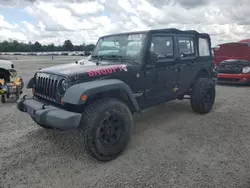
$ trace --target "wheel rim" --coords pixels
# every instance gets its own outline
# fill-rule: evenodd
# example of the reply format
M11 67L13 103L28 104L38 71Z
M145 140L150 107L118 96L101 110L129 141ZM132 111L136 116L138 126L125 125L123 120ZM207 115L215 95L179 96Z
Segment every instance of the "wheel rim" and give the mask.
M124 129L124 121L118 115L112 114L108 114L110 115L106 115L101 123L101 126L99 130L99 139L102 144L107 147L110 146L117 144L123 135Z
M213 101L213 97L214 99L213 95L213 91L211 88L207 90L205 94L203 99L203 103L204 107L208 107L212 105Z

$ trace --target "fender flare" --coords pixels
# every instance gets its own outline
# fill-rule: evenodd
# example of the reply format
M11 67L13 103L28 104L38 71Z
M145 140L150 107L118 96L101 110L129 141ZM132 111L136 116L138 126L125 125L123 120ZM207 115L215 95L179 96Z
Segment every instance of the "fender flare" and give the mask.
M26 88L28 89L33 88L34 84L34 77L32 77L29 81Z
M106 79L104 80L98 80L90 81L73 85L67 89L62 99L65 103L67 103L75 105L80 105L85 103L86 102L81 99L81 97L84 93L87 97L92 96L99 93L117 89L121 90L125 92L132 105L137 112L141 111L140 110L139 106L136 99L135 98L132 91L128 85L122 81L117 79Z

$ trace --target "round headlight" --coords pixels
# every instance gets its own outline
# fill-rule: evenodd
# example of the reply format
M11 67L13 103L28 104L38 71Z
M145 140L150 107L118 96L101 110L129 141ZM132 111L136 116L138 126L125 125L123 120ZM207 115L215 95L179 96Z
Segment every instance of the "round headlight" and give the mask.
M65 79L64 79L60 81L58 85L58 91L60 95L63 95L65 92L67 88L67 83Z
M249 73L250 71L250 67L245 67L242 69L242 73Z

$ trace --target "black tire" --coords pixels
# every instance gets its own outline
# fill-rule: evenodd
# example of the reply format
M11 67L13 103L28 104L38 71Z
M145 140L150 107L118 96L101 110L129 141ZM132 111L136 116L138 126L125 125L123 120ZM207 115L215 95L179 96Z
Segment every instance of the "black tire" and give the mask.
M192 89L191 94L191 106L194 112L202 114L205 114L210 112L213 106L215 99L216 92L215 89L215 85L213 81L211 79L207 78L201 78L199 79L198 79Z
M118 157L127 147L131 139L133 124L133 120L131 112L127 105L120 101L116 99L107 98L96 101L91 104L84 110L82 119L80 127L80 130L83 131L84 140L84 144L87 151L96 159L100 161L109 161L114 159Z
M48 129L52 129L52 127L40 124L41 123L36 122L34 118L32 117L31 117L35 123L42 127L43 128Z

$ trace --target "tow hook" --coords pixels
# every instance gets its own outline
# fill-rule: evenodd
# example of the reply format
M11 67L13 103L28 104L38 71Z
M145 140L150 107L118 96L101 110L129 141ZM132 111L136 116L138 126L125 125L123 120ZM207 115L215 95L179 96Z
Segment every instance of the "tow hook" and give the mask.
M45 106L50 106L46 104L43 104L42 107L42 109L45 109Z
M25 95L21 98L25 100L27 95Z

